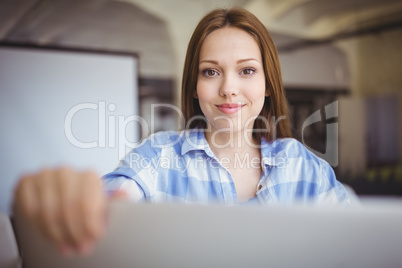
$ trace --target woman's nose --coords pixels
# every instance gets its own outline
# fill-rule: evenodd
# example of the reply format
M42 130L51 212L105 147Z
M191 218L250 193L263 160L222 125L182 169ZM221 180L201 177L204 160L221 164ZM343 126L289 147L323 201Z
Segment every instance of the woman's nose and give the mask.
M236 78L229 75L227 75L223 77L221 86L220 87L220 95L224 97L234 96L238 95L238 86L236 82Z

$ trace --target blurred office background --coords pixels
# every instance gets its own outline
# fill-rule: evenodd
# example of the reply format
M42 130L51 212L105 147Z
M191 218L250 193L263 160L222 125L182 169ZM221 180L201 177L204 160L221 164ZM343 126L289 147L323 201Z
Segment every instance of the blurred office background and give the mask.
M268 28L278 48L286 91L291 110L294 136L305 143L309 148L329 161L334 167L339 180L351 186L360 195L402 195L402 1L398 0L162 0L0 0L0 42L34 44L38 46L71 47L97 50L133 52L139 56L139 114L147 120L151 118L151 104L164 103L179 105L182 69L188 42L192 32L200 18L213 8L222 7L241 6L254 13ZM155 130L177 129L177 113L172 109L156 109Z

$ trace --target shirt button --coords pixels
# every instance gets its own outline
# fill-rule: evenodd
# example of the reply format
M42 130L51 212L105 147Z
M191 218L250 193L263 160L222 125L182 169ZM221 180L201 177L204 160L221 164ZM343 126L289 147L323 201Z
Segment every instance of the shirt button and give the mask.
M262 185L259 185L258 188L258 190L261 190L262 189Z

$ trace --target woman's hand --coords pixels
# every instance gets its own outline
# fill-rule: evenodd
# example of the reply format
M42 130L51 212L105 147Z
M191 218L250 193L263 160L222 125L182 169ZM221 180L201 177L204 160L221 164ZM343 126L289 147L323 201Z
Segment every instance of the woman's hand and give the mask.
M70 255L75 252L82 254L87 254L91 252L94 244L104 232L106 217L106 200L103 192L102 179L93 172L77 172L65 167L56 169L45 169L35 174L30 174L22 177L16 188L15 198L14 202L17 209L22 212L35 227L66 256Z

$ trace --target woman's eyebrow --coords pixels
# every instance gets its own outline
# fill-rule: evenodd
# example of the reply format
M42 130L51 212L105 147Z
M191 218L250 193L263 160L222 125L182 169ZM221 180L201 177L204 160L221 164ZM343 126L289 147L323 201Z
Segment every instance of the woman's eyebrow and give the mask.
M204 63L209 63L216 64L217 66L218 62L219 61L211 60L201 60L199 63L199 64Z
M259 62L257 59L253 58L247 58L245 59L241 59L237 61L237 64L249 61L255 61Z
M259 62L257 59L253 58L244 58L246 59L241 59L236 62L238 64L249 61L255 61ZM219 64L219 62L215 60L201 60L199 63L199 64L204 63L211 63L217 65Z

